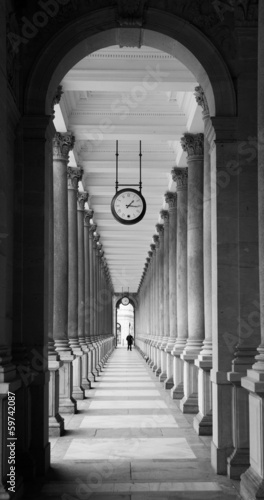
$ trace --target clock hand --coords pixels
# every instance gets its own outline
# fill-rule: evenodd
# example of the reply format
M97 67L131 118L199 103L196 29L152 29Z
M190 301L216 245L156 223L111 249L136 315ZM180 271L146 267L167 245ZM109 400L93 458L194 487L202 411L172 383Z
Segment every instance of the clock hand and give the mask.
M132 202L128 205L126 205L126 208L128 208L132 205L133 201L132 199Z

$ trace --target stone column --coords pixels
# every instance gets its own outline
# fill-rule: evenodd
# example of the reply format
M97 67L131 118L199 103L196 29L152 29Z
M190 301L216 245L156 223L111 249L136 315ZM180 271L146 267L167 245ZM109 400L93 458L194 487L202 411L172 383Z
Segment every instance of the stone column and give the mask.
M85 212L85 205L88 201L89 196L87 192L78 192L77 201L78 232L78 333L79 341L83 354L82 359L81 382L81 387L84 389L90 389L90 384L87 376L88 370L88 348L86 343L85 334L85 268L86 270L85 261L86 254L85 249L85 238L86 238L84 226L85 222L84 216Z
M171 397L174 399L182 399L184 395L183 390L183 362L181 356L185 347L188 335L188 302L187 279L187 224L188 204L187 197L188 175L188 169L175 167L172 171L172 176L173 180L176 184L177 194L177 236L176 240L177 246L177 262L176 266L177 272L176 279L177 293L176 291L177 303L177 338L172 353L174 357L173 362L173 375L174 385L171 391Z
M68 337L68 215L67 178L67 168L69 151L73 148L74 141L73 137L70 133L64 134L56 133L53 142L53 175L54 197L54 322L54 333L55 347L63 363L59 370L60 384L60 396L59 411L67 413L76 413L76 402L72 396L73 386L72 363L75 358L70 347Z
M194 360L198 357L204 340L204 313L203 260L203 186L204 152L204 134L185 134L181 141L183 150L187 152L188 176L188 255L188 328L189 334L186 346L181 356L184 362L184 397L181 401L180 406L181 410L185 413L198 413L198 401L197 368L194 364Z
M68 332L69 344L75 357L73 361L73 399L80 400L84 399L84 389L81 385L82 379L82 360L83 352L79 343L78 328L78 232L77 209L77 198L78 184L82 177L82 170L79 168L68 167L67 171L68 179L68 249L69 253L68 262Z
M160 382L164 382L167 378L167 363L166 354L164 351L167 345L169 337L170 329L169 306L169 211L165 210L160 211L161 217L164 221L164 254L163 268L164 272L163 285L163 290L164 294L163 296L164 312L163 316L164 322L164 333L162 341L160 348L161 352L161 372L159 376Z
M93 264L92 259L90 246L91 230L91 222L93 218L94 214L93 210L86 210L84 214L85 246L85 290L85 338L87 357L87 365L84 372L83 371L83 376L86 377L90 388L91 388L91 384L94 380L93 369L92 371L93 355L92 353L94 348L92 341L93 315L93 311L91 308L91 281L93 272L92 265Z
M157 346L158 339L160 335L160 326L159 303L159 270L160 250L160 246L159 235L153 235L153 240L155 244L156 248L155 255L155 334L154 338L152 342L154 355L154 364L152 368L154 372L157 370L158 366L159 350Z
M213 143L214 133L209 113L209 109L205 95L201 86L195 88L195 94L198 104L202 107L204 124L204 199L203 222L203 234L204 240L203 244L204 252L204 310L205 338L202 349L198 357L195 361L195 364L198 368L198 400L199 412L194 418L194 428L199 435L212 435L212 390L210 376L210 371L212 367L212 242L211 227L212 223L211 210L211 188L212 184L211 173L211 159L210 155L211 143Z
M259 144L258 151L258 183L259 251L259 266L260 272L259 276L260 292L260 344L258 348L258 354L255 359L255 363L251 369L247 371L247 377L241 379L241 385L249 391L249 422L250 444L250 467L241 477L241 488L240 492L244 500L249 499L264 499L264 389L264 270L264 200L263 196L264 190L264 154L263 141L264 119L264 9L264 3L259 1L258 32L258 136ZM254 311L247 317L251 322L254 315ZM257 322L256 314L258 308L255 303L255 325Z
M90 289L89 298L90 296L89 309L90 331L91 345L89 346L91 354L91 365L89 368L90 372L89 373L89 379L94 381L97 374L96 369L96 353L95 346L96 348L95 339L95 331L94 329L95 321L94 317L95 311L94 303L95 299L95 294L94 271L95 266L94 247L94 235L96 231L97 227L95 224L91 224L89 231L89 248L90 270Z
M157 368L155 372L156 376L159 376L161 373L161 352L160 347L162 343L164 334L164 224L157 224L156 228L159 235L159 277L158 300L159 324L159 328L158 337L156 342L157 352Z
M177 239L177 193L167 192L165 195L165 200L169 207L169 314L170 320L169 329L169 339L165 351L167 354L167 378L164 384L165 389L173 389L173 357L172 353L176 339L177 333L177 304L176 300L177 296L176 280L177 266L177 245L176 247Z

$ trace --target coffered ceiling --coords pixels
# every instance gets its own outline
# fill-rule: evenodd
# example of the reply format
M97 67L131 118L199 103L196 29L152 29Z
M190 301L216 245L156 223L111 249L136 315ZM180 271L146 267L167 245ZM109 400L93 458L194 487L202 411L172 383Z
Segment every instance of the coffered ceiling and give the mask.
M140 49L120 48L116 46L93 53L82 60L66 75L62 82L64 92L60 104L56 106L55 124L57 131L73 131L76 141L74 151L70 159L70 164L80 166L84 169L83 189L89 193L89 207L94 210L94 218L111 274L114 287L116 293L129 289L131 293L137 291L153 235L156 231L155 226L160 220L159 211L167 206L164 201L164 194L168 189L176 190L170 174L174 166L186 166L186 155L182 151L179 141L184 132L190 131L194 133L203 131L202 113L194 98L194 88L198 83L188 69L171 55L146 47ZM119 181L123 184L137 184L139 180L139 143L141 139L143 156L142 162L143 194L147 203L147 211L143 220L136 225L128 226L120 224L113 218L110 207L111 200L115 193L115 164L116 141L119 140Z

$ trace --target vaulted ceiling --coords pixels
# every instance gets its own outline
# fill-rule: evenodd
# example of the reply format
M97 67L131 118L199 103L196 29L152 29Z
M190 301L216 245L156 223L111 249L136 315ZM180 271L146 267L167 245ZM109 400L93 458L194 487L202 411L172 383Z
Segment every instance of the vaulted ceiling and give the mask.
M76 140L75 147L69 164L82 166L84 173L82 183L83 189L89 193L89 208L94 209L94 218L111 274L114 287L116 293L128 290L132 293L137 291L152 237L156 231L155 226L160 220L159 211L167 206L164 200L164 193L168 190L176 190L170 174L174 166L186 166L186 155L181 150L180 139L184 132L203 132L202 113L195 100L194 89L198 83L188 69L171 55L146 47L131 49L114 46L91 54L81 61L65 75L62 84L64 92L60 104L55 107L55 125L58 132L72 131ZM119 140L119 181L123 184L137 184L139 180L139 141L142 140L142 164L143 194L147 203L147 211L143 220L136 225L126 226L117 222L110 211L111 200L115 193L116 141Z

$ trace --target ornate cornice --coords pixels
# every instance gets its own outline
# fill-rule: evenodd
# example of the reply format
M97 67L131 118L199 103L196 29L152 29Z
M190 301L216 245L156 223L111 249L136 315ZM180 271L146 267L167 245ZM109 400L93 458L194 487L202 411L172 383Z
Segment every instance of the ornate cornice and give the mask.
M52 110L53 120L55 117L55 105L59 104L59 103L64 92L63 93L63 89L62 85L59 85L57 88L57 89L52 101Z
M64 134L57 132L56 131L53 141L53 159L56 160L60 160L68 162L69 158L69 152L73 149L75 141L75 139L72 133L68 132Z
M207 100L204 92L202 87L200 85L196 87L195 88L195 92L194 94L197 104L202 107L204 117L205 116L210 116L210 114Z
M83 172L80 168L72 167L68 167L67 169L68 187L69 189L73 189L77 190L79 181L82 179Z
M191 157L198 156L203 156L204 154L204 134L202 133L194 134L186 133L181 139L181 144L183 151L187 152L189 160Z
M77 198L78 210L83 211L85 207L85 203L88 202L89 196L88 192L82 192L78 191L77 194Z
M187 190L188 184L188 169L186 168L182 168L174 167L171 171L172 178L174 182L175 182L177 187L177 191Z
M175 192L166 192L164 196L165 196L165 200L168 205L169 205L169 211L173 210L177 208L177 193Z
M144 23L144 16L146 8L147 8L148 0L118 0L118 8L117 23L122 27L142 27Z
M161 210L160 213L161 218L164 220L164 224L168 223L169 221L169 212L166 210Z

